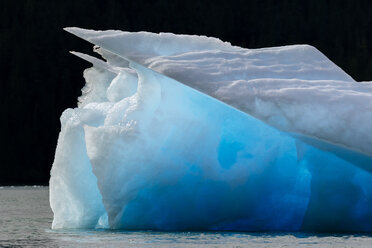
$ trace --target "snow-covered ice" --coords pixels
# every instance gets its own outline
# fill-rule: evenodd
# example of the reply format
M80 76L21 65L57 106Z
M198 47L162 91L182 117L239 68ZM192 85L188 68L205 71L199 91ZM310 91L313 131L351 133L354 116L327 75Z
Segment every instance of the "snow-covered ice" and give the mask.
M96 45L94 49L104 60L77 52L71 53L92 63L94 67L84 70L85 84L77 108L65 110L61 117L61 128L50 180L50 201L54 215L53 228L94 228L176 230L307 231L372 231L372 124L372 84L368 82L356 82L315 48L307 45L298 45L259 49L244 49L210 37L164 33L158 34L143 32L133 33L118 31L96 31L77 28L65 28L70 32Z

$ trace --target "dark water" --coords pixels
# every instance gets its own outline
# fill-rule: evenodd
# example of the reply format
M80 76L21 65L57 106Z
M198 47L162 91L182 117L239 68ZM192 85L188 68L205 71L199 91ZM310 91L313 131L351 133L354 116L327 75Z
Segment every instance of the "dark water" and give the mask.
M0 187L0 247L338 247L372 247L372 235L316 235L300 233L284 234L252 233L198 233L194 232L190 233L184 232L173 233L161 232L128 232L106 231L95 231L89 230L81 231L71 230L55 231L50 229L53 216L53 214L49 206L48 191L48 187Z

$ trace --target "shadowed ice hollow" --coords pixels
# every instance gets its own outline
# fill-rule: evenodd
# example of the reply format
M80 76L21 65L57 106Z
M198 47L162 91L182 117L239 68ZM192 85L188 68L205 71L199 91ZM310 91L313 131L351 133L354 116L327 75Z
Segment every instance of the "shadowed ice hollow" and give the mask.
M107 31L96 31L66 27L67 31L96 45L94 50L105 60L76 52L72 53L92 63L94 67L84 70L85 86L77 108L65 110L61 117L61 128L50 180L50 202L54 215L53 228L103 228L139 230L223 230L248 231L372 231L372 84L368 82L356 82L315 48L307 45L298 45L260 49L244 49L210 37L162 33Z

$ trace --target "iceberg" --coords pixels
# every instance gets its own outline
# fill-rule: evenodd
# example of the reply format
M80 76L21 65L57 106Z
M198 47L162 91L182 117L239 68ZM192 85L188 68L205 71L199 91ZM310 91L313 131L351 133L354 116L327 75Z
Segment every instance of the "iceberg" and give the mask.
M66 28L65 30L94 44L94 51L104 59L77 52L72 53L94 65L84 71L85 84L77 108L65 110L61 117L61 128L50 178L50 202L54 215L52 228L101 228L135 230L154 230L177 231L183 230L250 231L315 231L372 232L372 140L372 84L368 82L356 82L315 48L307 45L296 45L259 49L244 49L210 37L164 33L109 31L96 31L77 28Z

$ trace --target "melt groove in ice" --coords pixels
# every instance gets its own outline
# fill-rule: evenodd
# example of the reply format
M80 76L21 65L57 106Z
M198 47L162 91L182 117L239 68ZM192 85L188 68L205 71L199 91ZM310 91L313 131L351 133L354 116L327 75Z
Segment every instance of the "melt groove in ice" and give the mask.
M372 231L372 124L372 84L368 82L356 82L315 48L307 45L299 45L259 49L244 49L213 38L165 33L157 34L145 32L132 33L119 31L95 31L76 28L65 28L70 32L96 45L95 49L105 60L76 52L72 53L92 63L94 67L84 70L85 86L77 108L65 110L61 117L61 128L50 180L50 203L54 213L53 228L105 228L139 230L222 230L257 231Z

